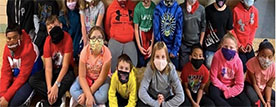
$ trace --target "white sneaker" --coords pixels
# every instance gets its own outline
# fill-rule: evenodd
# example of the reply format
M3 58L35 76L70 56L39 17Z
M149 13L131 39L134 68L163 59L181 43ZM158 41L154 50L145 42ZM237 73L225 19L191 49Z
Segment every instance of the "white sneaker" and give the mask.
M62 98L61 97L62 102L60 106L61 107L65 107L66 105L66 95L64 94Z
M72 98L71 96L70 101L69 107L75 107L79 104L78 103L77 101L73 99L73 96Z
M104 104L100 104L96 107L106 107L106 105Z

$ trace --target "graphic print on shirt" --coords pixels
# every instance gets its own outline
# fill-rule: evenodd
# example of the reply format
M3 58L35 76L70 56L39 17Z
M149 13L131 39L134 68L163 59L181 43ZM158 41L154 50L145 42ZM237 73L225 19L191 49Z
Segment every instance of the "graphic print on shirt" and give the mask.
M96 25L96 21L99 14L99 11L95 11L97 12L97 14L93 13L93 15L89 14L86 14L85 17L85 23L88 23L86 24L86 28L87 34L88 34L91 28ZM89 10L85 10L87 11L84 13L88 13L92 10L87 9ZM94 15L96 16L93 16Z
M14 76L16 77L19 73L20 71L21 62L21 58L19 59L14 59L9 56L8 57L8 58L10 65L12 71Z
M87 67L87 73L88 77L94 80L96 80L98 78L103 65L103 60L101 57L99 60L98 58L94 64L88 63L86 63Z
M251 12L250 17L250 24L253 25L254 23L254 16L255 16L253 12Z
M203 77L202 75L189 75L188 78L188 84L190 88L193 93L197 93L197 92L200 87Z
M234 79L235 73L233 70L226 67L223 67L221 73L222 77L226 79Z
M40 10L38 10L40 14L39 13L40 22L45 23L47 18L50 16L51 16L53 7L45 4L46 5L42 5L38 4L38 9Z
M128 21L132 21L133 19L133 17L132 12L133 14L132 10L128 10L128 14L121 13L120 10L117 10L116 13L117 16L114 18L118 21L122 21L120 22ZM129 20L126 19L127 17L128 19Z
M166 12L162 15L161 20L161 33L167 37L172 36L175 31L176 27L176 20L174 16L170 13L168 12Z
M55 68L61 68L62 66L63 57L62 53L58 51L59 52L54 52L54 54L52 56L52 61Z
M152 20L153 16L150 14L141 14L141 18L142 22L147 22L143 24L151 25L153 18ZM144 32L148 32L151 28L151 26L147 28L141 27L140 25L139 29ZM149 20L149 21L148 22L148 20Z
M212 25L209 21L207 27L206 32L206 36L207 36L205 40L205 46L208 47L213 44L215 44L219 42L220 40L217 35L216 32L217 34L217 29L213 29Z

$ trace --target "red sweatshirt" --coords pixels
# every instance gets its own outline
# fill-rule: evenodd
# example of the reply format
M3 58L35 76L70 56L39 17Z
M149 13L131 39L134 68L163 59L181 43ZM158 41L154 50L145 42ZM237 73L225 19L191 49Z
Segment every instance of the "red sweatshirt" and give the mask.
M239 47L241 46L246 47L248 43L249 44L252 45L255 35L258 25L258 9L253 6L251 6L249 10L245 9L242 3L241 2L236 5L236 6L233 10L233 24L234 28L233 31L234 35L238 40Z
M134 13L135 3L130 0L127 0L127 3L125 8L120 7L120 6L117 0L114 0L108 8L107 10L105 22L105 32L106 32L109 39L111 38L116 40L122 43L126 43L132 41L133 41L134 35L133 15Z
M3 62L1 71L0 88L0 96L2 96L8 101L10 101L12 97L13 97L15 93L21 86L25 84L28 79L32 69L37 55L36 55L33 44L32 45L31 39L27 33L23 30L22 31L22 39L20 44L21 44L17 49L14 54L14 57L12 57L11 53L6 44L4 48L3 58ZM20 72L17 77L15 77L13 76L12 67L15 67L15 63L19 66L16 66L16 67L20 69ZM14 61L12 62L10 62L9 59L11 59ZM13 65L13 66L10 65L14 64Z

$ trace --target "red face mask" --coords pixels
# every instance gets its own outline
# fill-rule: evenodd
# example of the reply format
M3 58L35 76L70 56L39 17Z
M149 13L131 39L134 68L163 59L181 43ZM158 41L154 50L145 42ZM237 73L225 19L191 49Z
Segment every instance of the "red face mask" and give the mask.
M125 8L126 7L126 3L128 2L124 1L118 1L119 5L123 8Z

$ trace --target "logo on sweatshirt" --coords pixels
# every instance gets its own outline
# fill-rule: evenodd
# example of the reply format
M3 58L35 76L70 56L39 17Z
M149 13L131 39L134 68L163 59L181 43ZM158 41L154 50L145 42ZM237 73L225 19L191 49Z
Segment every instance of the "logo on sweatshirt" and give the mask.
M132 13L133 13L132 10L128 10L128 14L123 14L119 11L121 10L117 10L116 12L117 16L114 18L118 21L122 20L121 19L121 17L128 17L130 22L131 21L133 20Z
M234 79L235 72L233 70L226 67L224 67L223 66L222 71L221 73L223 78L228 79Z
M175 32L176 26L176 20L175 18L171 13L167 12L163 14L161 18L161 33L167 37L171 36Z

